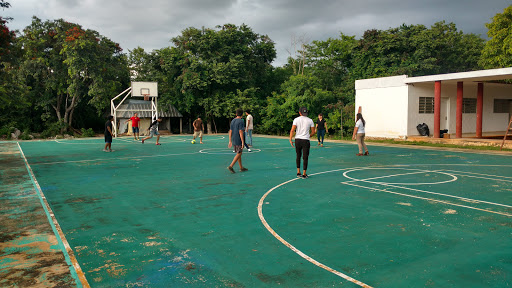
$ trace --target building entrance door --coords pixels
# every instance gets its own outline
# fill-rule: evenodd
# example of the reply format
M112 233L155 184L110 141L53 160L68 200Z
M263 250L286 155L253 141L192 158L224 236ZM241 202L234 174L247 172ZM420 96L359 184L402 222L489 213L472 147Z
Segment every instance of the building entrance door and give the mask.
M450 119L450 112L449 114L450 108L450 103L449 98L444 97L442 98L441 99L441 112L440 119L440 130L449 129ZM454 131L448 131L449 133Z

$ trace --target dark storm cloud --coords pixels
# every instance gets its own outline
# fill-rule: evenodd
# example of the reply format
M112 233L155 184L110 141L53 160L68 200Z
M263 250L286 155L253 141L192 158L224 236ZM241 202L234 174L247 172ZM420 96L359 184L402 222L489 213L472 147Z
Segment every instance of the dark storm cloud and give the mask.
M210 28L227 23L239 25L244 23L251 27L256 33L269 35L276 44L278 55L275 64L280 65L286 62L292 36L309 40L321 40L338 37L340 32L359 37L368 29L386 29L404 24L422 24L428 27L439 21L454 22L459 30L469 33L479 34L485 38L487 30L485 26L496 13L500 13L510 4L510 0L463 0L447 1L435 0L431 1L365 0L358 1L348 0L325 0L321 1L299 0L153 0L140 1L128 0L121 1L81 0L18 0L10 1L12 8L6 10L1 14L14 17L10 27L21 29L30 24L31 16L35 15L44 20L63 18L68 21L77 23L87 28L93 29L119 43L126 50L140 46L149 51L169 46L171 38L177 36L188 27L206 27Z

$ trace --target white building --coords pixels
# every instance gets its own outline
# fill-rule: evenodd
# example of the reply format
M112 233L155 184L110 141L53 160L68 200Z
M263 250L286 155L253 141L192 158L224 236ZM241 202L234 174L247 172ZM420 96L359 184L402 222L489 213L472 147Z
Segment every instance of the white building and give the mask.
M363 116L367 123L365 130L368 137L403 138L420 135L415 126L425 122L429 127L431 135L435 138L439 138L441 130L447 129L452 138L470 137L482 138L483 133L487 135L494 134L503 136L512 114L512 84L506 84L499 80L512 79L512 68L505 68L415 77L409 77L405 75L359 80L355 81L356 97L355 102L356 110L361 106Z

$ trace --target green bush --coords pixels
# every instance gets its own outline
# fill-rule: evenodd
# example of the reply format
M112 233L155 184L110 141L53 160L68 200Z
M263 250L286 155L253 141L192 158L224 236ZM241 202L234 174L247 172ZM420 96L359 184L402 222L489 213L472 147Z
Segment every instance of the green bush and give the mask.
M54 137L59 134L60 134L61 129L66 127L66 125L64 122L60 121L49 124L47 127L41 134L41 138L47 138Z
M11 139L11 133L13 133L15 131L17 123L15 122L11 122L7 124L6 124L0 128L0 137L6 137L7 139Z
M25 130L19 137L20 140L31 140L34 138L30 136L30 132L27 130Z
M95 134L92 128L87 129L83 128L81 128L82 136L83 137L94 137L95 135Z

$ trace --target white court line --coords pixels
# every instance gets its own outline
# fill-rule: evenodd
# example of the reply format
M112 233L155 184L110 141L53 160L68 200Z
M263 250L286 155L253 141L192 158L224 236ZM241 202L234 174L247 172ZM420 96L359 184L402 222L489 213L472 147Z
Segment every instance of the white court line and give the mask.
M494 177L505 178L512 179L512 177L507 176L503 176L488 174L476 173L464 171L452 170L443 169L440 171L457 172L455 173L470 174L482 176L487 176Z
M18 147L27 169L35 187L40 200L53 231L57 239L62 243L64 250L62 251L66 260L67 264L72 266L80 283L82 287L89 288L90 286L81 267L76 258L73 251L68 242L62 229L41 188L29 163L28 162L20 145L18 141L17 143Z
M379 183L379 185L387 186L395 188L404 189L418 192L430 194L437 195L454 198L462 200L467 201L478 203L483 203L492 205L505 207L512 208L512 206L504 204L474 199L457 196L453 195L434 192L417 189L407 187L403 187L385 183ZM342 184L347 184L347 182L342 182Z
M61 144L72 145L101 145L103 143L104 145L104 142L98 141L100 142L94 143L66 143L66 141L72 141L70 140L66 140L64 141L55 139L54 142ZM83 139L86 140L90 140L88 139Z
M34 163L31 165L42 165L55 164L76 163L86 162L103 161L110 161L119 159L126 160L136 160L140 158L147 158L160 157L173 156L188 155L197 154L200 152L194 152L190 153L171 154L151 155L137 156L129 157L107 158L81 160L67 161L46 162L42 163Z
M263 215L262 208L265 198L274 190L293 181L299 180L295 178L282 183L274 187L265 193L259 202L258 207L258 214L261 221L267 230L277 239L286 246L303 258L317 266L326 270L336 275L345 279L362 287L370 288L372 287L345 274L331 268L317 261L304 253L295 247L285 240L278 234L272 229L265 219ZM344 170L343 168L338 170ZM330 172L337 171L334 170Z
M359 182L357 181L378 184L387 182L376 182L368 181L366 180L385 178L393 177L398 176L415 174L426 173L435 173L444 174L448 176L452 177L452 179L444 181L435 182L427 183L389 183L387 184L408 185L433 185L449 183L457 180L457 177L451 174L437 171L425 170L420 170L420 172L415 172L398 174L382 176L378 177L363 179L358 179L350 177L347 175L349 172L365 170L371 170L374 168L368 168L364 169L355 169L344 172L343 176L353 181L345 181L348 182ZM393 169L416 170L418 169L391 168L375 168L380 170Z
M459 176L475 178L490 180L496 181L511 182L512 184L512 179L508 180L506 179L492 178L479 176L469 175L465 175L466 172L460 172L454 171L455 173L453 174L458 174ZM509 178L511 177L501 176L495 176L496 177L504 177ZM478 175L480 174L474 173L470 173L473 174ZM449 170L442 170L444 171L448 171L452 172ZM488 175L491 176L495 177L493 176L495 175Z
M231 152L234 150L227 148L207 148L199 151L199 153L205 154L218 155L234 155L234 152ZM247 151L245 153L245 154L249 153L249 154L254 152L255 153L261 152L261 149L251 149L251 152ZM206 150L214 150L210 152ZM244 147L245 151L247 149Z
M499 212L483 209L473 207L469 206L452 203L445 201L428 198L400 193L381 189L362 186L350 183L346 183L344 184L349 185L367 189L393 194L409 197L414 198L430 201L441 203L449 205L461 207L491 213L512 217L512 214Z

